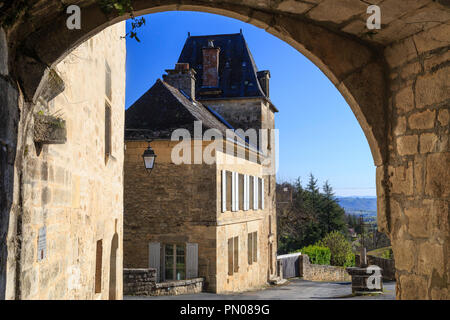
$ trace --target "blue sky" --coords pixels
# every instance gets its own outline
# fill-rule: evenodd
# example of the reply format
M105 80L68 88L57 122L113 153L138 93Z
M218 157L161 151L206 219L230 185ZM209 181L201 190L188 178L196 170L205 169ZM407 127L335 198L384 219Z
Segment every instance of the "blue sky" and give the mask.
M138 30L139 43L133 39L127 38L127 69L126 104L127 108L152 86L157 79L162 77L164 70L172 68L176 62L189 32L193 35L236 33L242 30L259 70L269 69L271 73L270 91L271 99L280 111L275 118L275 125L280 134L278 181L294 181L298 176L306 184L310 171L318 178L320 186L327 178L338 196L375 196L375 169L369 146L363 132L349 106L339 92L324 74L311 62L288 44L261 29L234 19L212 14L193 12L165 12L145 16L147 24ZM127 32L131 22L127 21Z

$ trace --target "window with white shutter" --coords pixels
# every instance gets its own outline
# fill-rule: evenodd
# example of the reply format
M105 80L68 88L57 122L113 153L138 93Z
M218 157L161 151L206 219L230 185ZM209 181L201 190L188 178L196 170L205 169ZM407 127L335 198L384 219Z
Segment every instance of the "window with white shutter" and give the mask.
M249 190L249 204L248 209L251 210L253 209L254 199L254 181L252 176L248 176L248 180L249 184L248 188Z
M227 179L226 174L226 170L222 170L222 212L225 212L227 209L227 188L226 181Z
M248 210L249 208L249 190L248 175L244 175L244 210Z
M265 193L264 182L264 178L262 178L261 181L261 190L262 188L261 197L261 209L264 209L265 205Z
M235 211L238 211L239 209L239 176L237 172L234 172L235 178Z
M242 174L238 174L238 210L244 210L244 202L245 198L244 185L244 175Z
M232 211L236 211L236 177L235 172L232 172Z
M258 210L258 178L254 176L253 177L253 183L254 189L253 193L254 197L253 204L253 208L254 210Z
M161 246L159 242L150 242L149 245L149 268L155 268L156 270L157 282L160 282L160 260Z
M198 244L196 243L186 243L186 279L190 279L197 278L198 276Z
M232 204L232 172L230 171L226 171L226 210L232 210L233 205Z

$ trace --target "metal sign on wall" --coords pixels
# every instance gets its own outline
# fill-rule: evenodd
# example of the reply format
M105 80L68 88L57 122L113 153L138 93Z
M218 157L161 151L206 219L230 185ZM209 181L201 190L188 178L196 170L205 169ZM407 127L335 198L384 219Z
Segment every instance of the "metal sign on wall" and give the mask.
M38 261L40 261L44 259L46 255L46 227L43 227L39 229L38 236Z

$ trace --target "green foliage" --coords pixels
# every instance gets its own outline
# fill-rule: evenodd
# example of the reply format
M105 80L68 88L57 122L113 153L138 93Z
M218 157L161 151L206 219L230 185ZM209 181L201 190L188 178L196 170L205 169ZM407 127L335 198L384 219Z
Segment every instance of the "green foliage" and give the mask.
M337 231L332 231L326 235L323 239L318 242L317 245L327 247L330 249L331 255L331 264L335 266L342 266L347 267L355 265L355 256L352 252L351 244L346 238L343 234Z
M131 4L131 0L99 0L100 6L104 12L108 14L114 11L119 15L123 15L129 12L131 21L131 31L124 36L128 36L132 39L134 39L139 42L140 41L135 30L144 25L146 21L144 17L136 18L133 12L133 8Z
M387 249L383 251L381 257L382 255L382 258L388 259L392 259L392 249Z
M299 177L295 183L285 183L277 185L277 194L281 193L285 187L292 191L292 201L286 202L282 204L277 204L277 223L279 239L278 244L278 251L280 254L292 252L306 246L314 244L321 239L328 233L332 231L339 231L344 234L348 233L345 217L345 212L338 204L334 196L331 185L326 181L323 187L323 192L320 192L316 178L311 173L307 185L304 189Z
M330 265L330 261L331 255L330 249L326 247L317 245L309 245L297 251L302 253L308 255L311 263L315 264L326 265Z

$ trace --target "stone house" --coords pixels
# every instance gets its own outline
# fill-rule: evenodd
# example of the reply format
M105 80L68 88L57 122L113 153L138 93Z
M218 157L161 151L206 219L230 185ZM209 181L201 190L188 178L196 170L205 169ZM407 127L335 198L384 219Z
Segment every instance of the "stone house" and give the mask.
M98 33L73 50L50 70L51 81L37 100L37 104L30 129L31 133L26 141L26 153L24 168L20 171L22 182L23 214L18 232L23 240L16 267L16 277L20 278L21 287L17 288L21 299L122 299L123 156L124 144L123 137L124 123L126 42L121 38L125 33L125 22L120 22ZM6 291L6 297L14 296L14 292ZM6 281L17 281L11 275Z
M275 108L268 97L269 71L258 72L242 33L238 34L188 37L178 62L173 70L166 70L163 80L159 80L125 112L124 205L124 267L129 268L157 268L157 281L170 281L204 277L204 290L220 293L246 290L259 287L276 277L276 242L275 179L272 160L274 141L273 134L261 135L255 142L246 135L249 129L273 129ZM150 141L157 156L154 168L150 175L144 169L142 156ZM180 130L193 139L188 141L176 133ZM236 133L231 140L228 135L231 131ZM208 161L205 155L211 155L212 161Z

